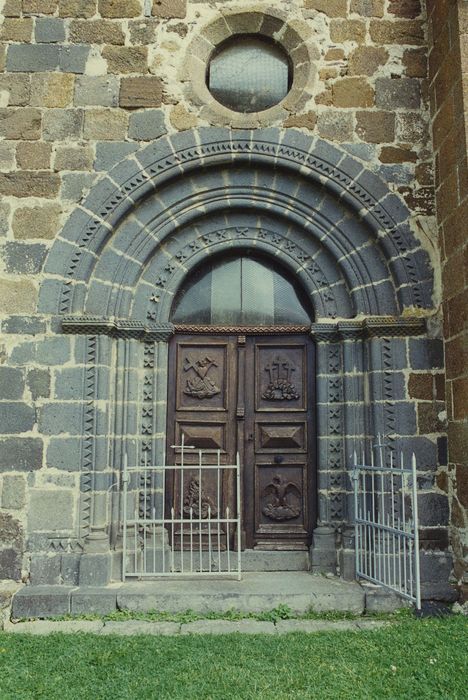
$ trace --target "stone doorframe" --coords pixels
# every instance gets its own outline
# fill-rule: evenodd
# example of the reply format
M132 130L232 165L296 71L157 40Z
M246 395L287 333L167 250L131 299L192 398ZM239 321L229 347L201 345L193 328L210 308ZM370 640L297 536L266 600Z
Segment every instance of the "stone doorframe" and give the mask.
M316 320L310 331L317 344L319 527L315 534L314 567L330 569L336 556L335 533L350 521L350 485L345 466L356 441L377 432L412 440L416 431L398 371L408 365L404 336L424 333L424 320L407 318L409 308L422 316L431 310L432 277L428 257L410 230L408 209L380 179L347 154L325 142L291 130L232 131L212 128L165 137L127 158L98 183L71 216L51 250L44 270L48 277L41 288L39 312L60 317L63 331L82 335L86 369L83 391L83 430L80 539L86 544L79 571L82 583L102 584L118 576L118 556L112 569L111 548L118 547L120 514L119 477L124 451L135 464L145 452L153 463L163 455L166 428L167 342L174 330L169 321L172 300L185 276L209 256L246 247L277 258L299 279L315 310Z

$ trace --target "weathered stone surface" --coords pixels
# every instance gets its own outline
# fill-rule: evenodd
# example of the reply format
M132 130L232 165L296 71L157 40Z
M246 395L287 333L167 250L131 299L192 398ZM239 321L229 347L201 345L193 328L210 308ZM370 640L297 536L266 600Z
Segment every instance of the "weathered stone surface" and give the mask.
M37 43L54 43L63 42L65 39L65 26L63 20L56 18L37 18L35 25L35 39Z
M403 63L406 69L406 76L412 78L426 78L428 70L427 51L424 47L420 49L409 49L404 52L403 57Z
M107 614L116 611L116 589L101 587L97 588L82 586L78 587L80 588L72 593L71 606L71 610L73 614L93 613L102 614Z
M12 607L12 619L16 619L38 617L51 617L70 613L70 599L71 587L61 586L26 586L16 593L13 598Z
M67 172L62 175L62 180L61 197L63 201L74 202L80 202L86 195L94 183L96 175L87 173Z
M0 396L2 400L8 399L13 400L18 400L22 398L25 385L23 371L19 369L5 366L0 366Z
M276 632L280 634L288 634L297 632L304 633L314 633L321 632L358 630L357 621L351 620L334 621L320 620L279 620L275 625Z
M7 548L3 549L0 549L0 570L2 573L2 578L17 581L21 580L22 558L21 553L15 548Z
M0 513L0 543L2 547L21 548L23 543L23 530L20 521L15 518L10 514L6 513Z
M356 13L362 17L384 17L384 0L351 0L350 9L350 13Z
M60 335L58 336L45 338L44 340L33 342L25 342L13 348L11 355L11 363L21 365L30 363L50 366L63 364L69 360L70 356L70 338L66 336Z
M238 633L247 634L276 634L276 629L274 623L246 619L237 621L217 620L204 620L183 624L180 629L182 635L214 634L213 635Z
M157 17L164 18L184 18L186 15L187 0L153 0L152 14Z
M305 0L305 8L316 10L325 14L330 17L347 17L347 0Z
M417 153L408 147L404 147L386 146L381 149L379 159L384 163L395 163L416 162L417 158Z
M148 107L157 107L161 106L162 98L162 83L160 79L154 76L142 76L138 77L122 78L121 85L119 103L121 107L143 108Z
M138 634L163 636L180 634L180 623L168 622L156 622L137 620L122 621L124 622L114 621L106 622L100 634L109 635L121 635L125 636Z
M410 340L410 364L413 369L442 369L444 366L444 349L442 340L436 339L424 339L414 338Z
M330 36L332 41L339 44L348 41L354 41L360 44L365 41L366 33L366 24L361 20L349 20L333 19L330 23Z
M32 586L41 585L56 585L61 583L60 570L60 555L55 553L53 554L35 554L33 553L31 557L30 570L30 582Z
M56 435L63 433L73 435L81 434L82 430L82 404L77 402L75 403L65 403L56 402L42 405L40 410L39 421L40 431L45 434Z
M180 131L194 128L198 125L198 120L195 114L191 113L181 104L179 104L172 108L170 115L170 121L173 127Z
M57 148L54 163L54 171L73 170L91 170L93 165L94 155L92 149L88 146L65 146Z
M356 118L357 122L356 131L357 135L363 140L372 143L392 143L395 137L395 114L392 112L376 111L364 111L356 113Z
M41 130L41 114L39 110L31 108L18 109L8 108L0 109L0 135L7 139L17 139L32 140L40 138Z
M130 115L128 134L130 138L137 140L147 141L155 139L166 133L164 114L161 110L154 109L135 113Z
M306 128L311 131L313 131L316 125L317 121L317 113L310 111L304 114L296 114L292 115L285 120L284 125L285 127Z
M3 13L5 17L20 17L22 12L22 0L6 0L3 9Z
M118 102L119 86L119 82L116 76L83 76L76 79L74 102L76 106L117 106Z
M102 56L107 62L109 73L123 74L130 73L147 73L147 47L140 46L134 47L126 47L106 45L102 51Z
M33 22L31 18L5 18L0 31L0 40L7 42L30 42L32 37Z
M107 109L97 110L86 110L83 130L83 134L86 139L101 140L120 140L124 138L126 134L128 117L127 112Z
M139 0L98 0L98 8L100 13L103 17L116 18L126 18L139 16L141 14L142 8Z
M48 198L53 198L58 194L60 185L60 179L56 174L44 172L17 171L9 173L0 173L0 194L17 197L29 197L34 196Z
M134 152L138 148L137 144L125 142L118 143L108 142L96 143L96 158L94 164L95 171L106 171L125 158L129 154Z
M125 37L121 26L111 21L102 19L88 20L75 20L70 23L70 40L77 43L98 44L108 44L123 45L125 42Z
M21 242L9 241L3 247L2 251L6 272L20 274L37 274L42 268L43 263L47 250L45 246L41 244L29 244Z
M27 385L31 394L31 396L34 401L40 398L45 398L49 396L50 392L50 370L33 368L28 371L27 376Z
M51 490L47 489L31 488L29 492L28 527L29 532L42 531L50 532L56 530L56 531L69 530L73 527L74 515L74 496L72 491L68 490Z
M98 620L94 621L84 620L50 621L42 620L33 620L35 621L21 622L7 625L5 631L10 633L40 635L57 634L92 633L97 634L102 630L104 623Z
M370 36L373 41L379 44L385 44L422 45L424 42L424 26L421 21L393 20L371 20L370 25Z
M336 81L333 85L333 103L335 107L371 107L374 103L374 92L370 84L365 79L354 77L352 78L346 78Z
M8 438L4 439L0 439L0 470L5 471L28 471L41 468L42 464L43 443L41 439L37 438Z
M15 166L15 142L0 142L0 169L3 171L12 170ZM1 202L1 204L5 205L5 202Z
M59 227L59 220L61 209L60 204L44 202L41 206L25 207L21 207L16 210L13 217L13 234L16 239L26 239L30 238L51 239L55 237Z
M37 296L37 292L36 288L32 282L28 280L14 280L0 279L0 313L28 313L34 311L36 307Z
M57 6L57 0L23 0L23 14L40 15L44 14L47 15L53 14L56 10Z
M16 159L18 167L24 170L42 170L50 168L51 153L52 149L51 144L42 142L19 142L16 151Z
M34 408L25 403L17 402L0 402L0 433L7 434L13 434L27 432L32 430L35 421L35 413Z
M20 509L24 506L26 494L26 482L24 476L18 475L4 475L2 480L1 501L1 507L7 509Z
M362 75L371 76L375 74L381 66L383 66L388 62L389 55L385 48L378 47L360 46L355 49L350 55L349 60L349 75Z
M418 80L401 78L400 79L384 78L380 78L376 80L376 106L380 108L389 110L398 108L417 109L420 105L420 85Z
M50 44L11 44L8 49L7 58L7 69L12 72L16 71L25 72L38 72L60 70L71 73L84 73L90 48L89 46L71 45L62 46Z
M159 25L159 21L156 19L150 19L147 18L143 19L135 20L127 22L130 35L130 42L134 45L148 45L154 43L156 38L156 30Z
M399 17L413 19L421 15L422 11L422 5L421 0L390 0L389 9L388 7L389 14L393 14Z
M90 553L84 552L80 560L79 579L80 585L94 587L105 586L110 582L111 574L112 560L110 552L104 553Z
M85 18L93 17L96 13L96 7L97 3L96 0L59 0L59 15L62 17Z
M63 108L72 105L75 76L71 74L66 74L65 73L41 73L32 75L31 80L31 105L52 108Z
M43 127L43 135L45 140L52 141L59 141L66 140L70 138L80 138L83 124L83 110L79 109L51 109L44 112Z
M351 113L341 113L334 110L327 110L318 114L317 128L320 136L327 139L341 142L349 140L351 138L353 131L353 119Z
M0 74L0 95L2 95L3 103L6 107L19 106L24 106L29 104L31 88L30 87L30 76L23 74Z

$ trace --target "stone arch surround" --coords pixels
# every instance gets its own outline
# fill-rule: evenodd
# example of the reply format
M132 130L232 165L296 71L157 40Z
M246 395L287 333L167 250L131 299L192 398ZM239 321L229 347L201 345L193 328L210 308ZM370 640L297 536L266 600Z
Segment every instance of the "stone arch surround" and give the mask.
M73 213L50 251L45 268L48 279L43 285L38 310L51 313L101 315L133 319L142 309L131 297L136 285L152 285L158 253L175 256L179 267L188 259L178 241L190 247L189 232L194 236L204 217L213 221L207 225L214 231L214 220L222 229L229 224L221 217L224 209L257 215L257 229L261 228L260 215L273 215L280 221L285 246L301 241L307 260L297 260L297 268L316 285L323 276L319 259L334 261L335 273L347 289L349 298L342 316L399 314L406 308L431 308L432 277L427 255L414 237L408 225L409 213L398 197L377 177L348 155L326 142L292 131L285 134L276 129L236 132L213 128L164 137L117 165L104 179L97 183L83 202ZM322 298L318 311L323 314L327 300ZM162 313L157 320L167 320Z
M427 255L409 230L409 211L384 183L347 154L325 142L291 130L287 133L274 129L235 132L212 128L164 137L121 162L100 181L71 216L47 258L39 305L39 312L62 316L62 330L80 335L84 367L79 540L85 546L79 572L81 583L104 583L118 576L118 564L109 552L118 551L122 504L117 482L125 452L132 464L144 459L157 461L165 451L168 341L175 331L169 321L172 301L185 276L210 256L235 249L253 248L277 260L300 280L314 307L315 321L310 330L317 344L317 448L319 527L314 535L315 567L333 571L337 557L336 528L346 529L352 510L347 460L357 442L367 435L383 432L391 443L414 441L416 430L414 411L402 387L401 370L407 361L406 336L424 333L424 321L407 318L411 311L431 309L432 277ZM341 571L352 568L352 546L345 536L341 541L349 557L341 562ZM427 449L423 437L418 444L422 452Z

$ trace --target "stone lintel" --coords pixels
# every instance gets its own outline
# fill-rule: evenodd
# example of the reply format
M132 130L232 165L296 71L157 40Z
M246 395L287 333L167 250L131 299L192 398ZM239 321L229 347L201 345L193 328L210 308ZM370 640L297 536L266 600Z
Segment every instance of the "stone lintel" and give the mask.
M76 316L66 316L62 318L62 328L64 332L76 334L95 335L107 335L112 337L140 339L146 341L168 341L174 334L174 326L170 323L161 323L146 325L141 322L123 319L110 319L98 317Z
M318 341L335 342L340 340L353 339L364 339L376 337L382 337L397 336L402 337L406 336L421 335L425 333L426 329L426 320L423 318L408 318L384 316L376 316L358 320L352 319L330 323L315 323L311 324L311 336Z

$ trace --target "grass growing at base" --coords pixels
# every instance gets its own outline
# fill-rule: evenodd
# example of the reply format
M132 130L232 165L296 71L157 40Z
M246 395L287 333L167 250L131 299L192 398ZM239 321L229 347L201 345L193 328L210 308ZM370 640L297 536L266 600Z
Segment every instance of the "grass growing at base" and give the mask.
M210 611L198 613L190 609L175 613L164 611L152 610L143 612L126 610L120 610L104 615L91 614L71 615L49 618L53 620L94 620L115 621L138 620L158 622L168 622L185 623L203 620L227 620L234 621L246 619L274 622L281 620L297 619L314 620L326 620L330 621L362 619L363 615L342 611L317 612L310 610L303 614L295 613L287 604L282 604L268 611L251 613L233 609L222 612ZM412 608L402 608L392 613L369 613L364 616L367 618L396 621L412 617Z
M131 637L101 636L87 634L38 636L0 633L0 697L4 700L109 700L199 700L289 700L316 699L373 700L389 698L401 700L466 700L468 620L460 615L448 618L420 620L406 619L399 624L368 632L297 633L283 636L249 635L153 637L141 635Z

